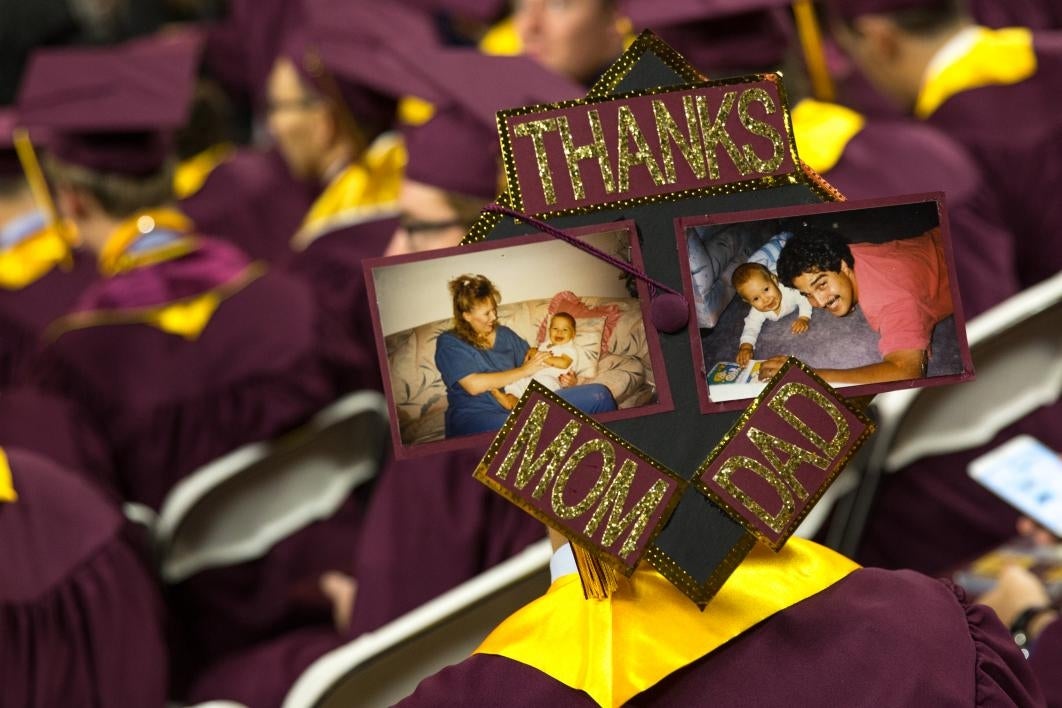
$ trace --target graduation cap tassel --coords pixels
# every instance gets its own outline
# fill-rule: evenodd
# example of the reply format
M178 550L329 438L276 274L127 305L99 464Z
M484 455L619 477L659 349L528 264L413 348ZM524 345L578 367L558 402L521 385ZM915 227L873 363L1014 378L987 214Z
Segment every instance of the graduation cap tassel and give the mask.
M618 587L616 572L609 566L603 563L594 555L577 544L571 543L572 548L583 590L584 598L589 599L607 599L612 592Z

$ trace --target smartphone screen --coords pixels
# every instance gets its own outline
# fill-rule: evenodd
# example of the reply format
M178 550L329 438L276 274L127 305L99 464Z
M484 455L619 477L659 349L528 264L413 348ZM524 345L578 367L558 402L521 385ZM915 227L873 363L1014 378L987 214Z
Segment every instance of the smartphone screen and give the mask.
M1028 435L1020 435L997 448L972 461L967 469L971 477L1057 536L1062 537L1062 460L1054 451Z

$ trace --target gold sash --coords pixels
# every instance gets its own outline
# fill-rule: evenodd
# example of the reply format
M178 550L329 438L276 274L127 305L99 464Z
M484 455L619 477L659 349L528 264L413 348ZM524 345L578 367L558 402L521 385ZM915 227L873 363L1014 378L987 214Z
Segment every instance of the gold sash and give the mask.
M924 119L930 117L939 107L951 97L962 92L990 85L1007 85L1021 82L1036 73L1037 60L1033 47L1032 31L1025 28L1010 28L994 30L978 26L976 38L970 47L962 56L928 77L923 84L915 104L915 116Z
M12 503L18 500L18 495L14 488L12 478L11 472L6 452L0 447L0 503Z
M521 609L497 627L475 651L503 656L533 667L572 688L586 692L601 706L619 706L675 671L707 655L765 619L833 585L858 567L854 562L830 550L803 539L793 538L776 554L758 543L703 612L661 575L643 565L628 581L621 579L619 589L607 600L585 600L576 573L556 580L545 595Z

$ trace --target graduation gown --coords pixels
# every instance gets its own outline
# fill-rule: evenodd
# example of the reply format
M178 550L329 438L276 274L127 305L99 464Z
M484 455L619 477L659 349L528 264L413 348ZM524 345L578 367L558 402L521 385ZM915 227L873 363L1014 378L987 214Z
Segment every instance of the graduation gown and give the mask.
M397 226L399 188L406 159L404 143L394 135L386 133L376 139L361 158L336 174L316 199L290 241L292 253L287 269L310 286L321 315L316 334L319 349L339 392L368 388L382 389L362 266L363 259L382 256Z
M937 130L909 120L867 117L840 105L805 99L792 108L792 124L801 158L851 200L925 192L944 191L964 316L972 317L1020 290L1016 261L1016 239L1006 226L995 194L984 180L976 163L962 147Z
M82 478L49 460L16 448L6 448L6 460L18 498L13 502L0 502L0 553L4 568L0 578L0 682L3 704L24 708L62 706L165 706L167 686L166 656L162 627L161 597L119 510Z
M50 326L51 341L44 350L35 377L42 389L73 397L92 419L101 421L113 461L121 498L158 508L173 485L188 473L245 443L270 439L301 423L333 399L332 391L320 371L313 341L315 308L307 289L283 273L267 271L224 242L182 236L175 242L136 256L134 264L86 289L74 310Z
M1057 708L1062 705L1062 673L1058 669L1062 664L1062 620L1057 620L1044 628L1033 647L1029 659L1029 665L1039 681L1048 705L1052 708Z
M231 242L251 257L273 264L283 264L290 256L289 241L311 204L313 195L310 187L292 177L277 151L263 151L250 148L238 148L229 153L202 180L201 185L193 189L191 184L180 202L180 209L190 217L198 231Z
M508 558L544 537L543 525L474 479L471 473L482 456L481 451L460 451L401 461L391 461L381 471L368 503L356 545L345 549L351 551L344 572L352 573L358 585L350 629L343 634L324 624L327 614L316 627L305 627L238 652L233 652L197 672L187 697L188 701L229 700L257 707L280 706L291 685L315 659L359 635L374 630ZM230 616L254 612L246 604L228 609ZM212 643L225 642L225 637L217 637Z
M914 573L859 569L802 600L789 605L704 653L695 648L689 661L682 637L714 633L726 638L732 617L710 602L705 611L679 625L674 620L686 599L655 591L641 569L633 578L636 600L608 599L608 612L581 597L577 578L566 576L555 580L548 593L503 622L472 657L424 681L401 706L510 705L514 706L677 705L747 706L752 705L932 705L937 706L1042 705L1042 697L1023 657L994 614L984 606L968 605L956 588ZM732 608L738 614L757 609L746 603ZM673 642L666 646L655 626ZM770 562L785 563L784 552Z
M987 182L998 194L1009 228L1017 237L1017 265L1022 285L1029 286L1062 270L1062 207L1056 190L1062 182L1062 114L1058 110L1058 88L1062 83L1062 32L1033 33L1019 28L996 30L972 27L972 43L945 68L924 84L914 108L915 114L965 146L981 166Z

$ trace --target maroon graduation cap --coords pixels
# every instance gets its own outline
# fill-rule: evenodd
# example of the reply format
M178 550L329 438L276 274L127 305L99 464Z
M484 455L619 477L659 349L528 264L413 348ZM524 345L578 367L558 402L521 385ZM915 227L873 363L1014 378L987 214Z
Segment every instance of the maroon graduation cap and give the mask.
M882 14L917 9L923 9L942 8L954 5L954 0L828 0L826 6L830 15L841 19L850 20L863 15Z
M405 175L410 179L457 193L489 199L496 196L499 178L499 148L496 125L497 111L524 105L555 102L579 97L584 92L579 86L524 57L503 57L486 55L472 49L437 49L419 47L406 49L403 54L411 69L435 86L439 97L435 115L426 124L404 128L409 158Z
M679 0L675 2L660 2L652 0L625 0L621 6L637 29L651 29L694 66L711 77L729 70L757 70L781 65L795 35L789 0Z
M173 131L185 122L192 98L200 47L198 38L175 34L108 47L39 49L31 57L21 86L17 104L18 123L31 129L42 128L50 132L50 153L62 161L101 171L137 176L158 171L169 157Z

